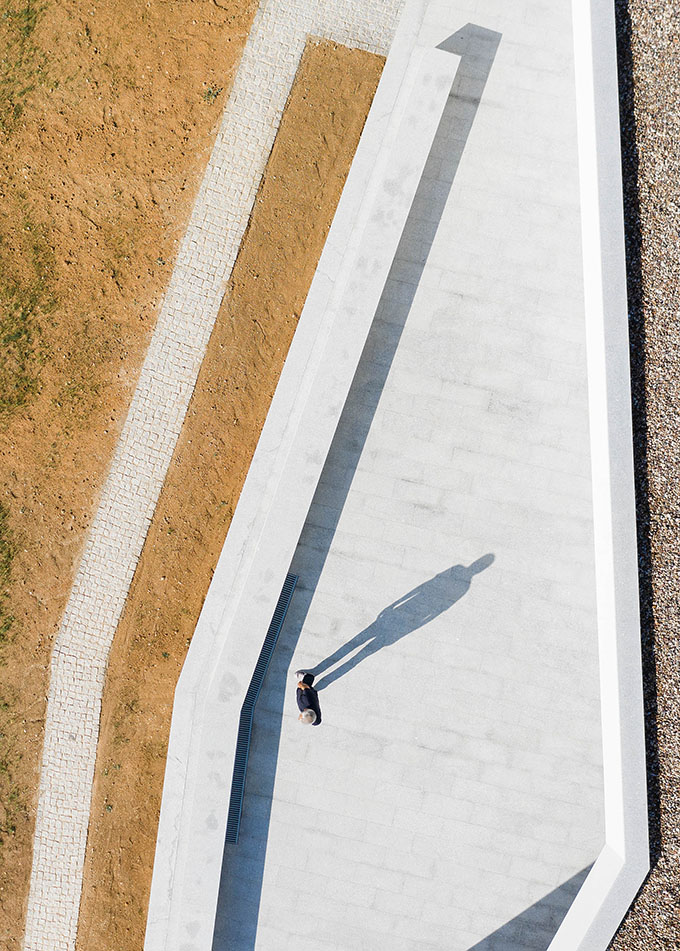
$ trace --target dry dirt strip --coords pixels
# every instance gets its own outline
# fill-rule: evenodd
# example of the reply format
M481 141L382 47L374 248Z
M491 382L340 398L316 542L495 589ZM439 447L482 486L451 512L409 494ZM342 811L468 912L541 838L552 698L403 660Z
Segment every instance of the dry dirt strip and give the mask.
M372 2L279 2L264 3L256 16L215 145L161 310L126 423L107 479L53 653L25 941L26 951L73 949L75 942L103 685L110 646L183 421L207 344L307 36L315 33L344 44L384 54L388 51L401 4L399 0L376 0Z

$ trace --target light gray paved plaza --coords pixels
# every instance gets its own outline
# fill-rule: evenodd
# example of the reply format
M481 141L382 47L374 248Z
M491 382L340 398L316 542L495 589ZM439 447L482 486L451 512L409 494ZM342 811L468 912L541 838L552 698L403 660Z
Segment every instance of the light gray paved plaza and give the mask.
M308 937L320 951L373 948L544 951L604 844L598 652L571 5L565 0L542 2L430 2L418 41L460 54L463 58L291 567L301 578L256 711L240 842L226 848L214 951L284 951ZM323 725L308 729L298 724L292 672L301 667L318 673Z
M648 868L626 310L613 12L608 0L514 4L408 0L191 644L176 692L145 944L146 951L276 951L307 942L324 951L374 948L464 951L604 951ZM255 714L239 842L224 845L232 782L241 761L240 712L287 571L301 576ZM292 673L300 667L316 674L324 718L317 728L298 724Z

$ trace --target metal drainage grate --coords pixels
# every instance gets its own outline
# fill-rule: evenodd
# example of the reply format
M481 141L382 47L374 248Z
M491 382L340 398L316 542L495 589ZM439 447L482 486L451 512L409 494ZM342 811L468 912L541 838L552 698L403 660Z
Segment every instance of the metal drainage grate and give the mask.
M288 574L280 596L260 653L240 714L239 725L227 823L226 842L234 844L238 841L252 728L254 709L292 597L298 579L298 575Z

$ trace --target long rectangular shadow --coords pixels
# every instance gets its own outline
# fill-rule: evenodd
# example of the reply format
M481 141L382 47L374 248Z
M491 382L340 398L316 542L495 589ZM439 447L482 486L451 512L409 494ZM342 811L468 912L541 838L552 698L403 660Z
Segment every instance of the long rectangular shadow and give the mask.
M319 553L312 568L305 566L290 612L296 623L287 623L276 648L254 718L250 756L238 844L225 845L212 951L251 951L255 948L271 808L289 666L355 473L357 465L432 246L501 40L501 34L470 23L440 43L439 48L462 57L446 104L394 260L323 471L345 472L345 476L328 481L323 478L309 510L322 503L326 512L325 529L306 523L300 540ZM401 277L405 264L410 275L407 283ZM398 282L399 298L394 294Z
M624 219L625 225L627 287L628 300L634 459L635 464L638 565L640 601L642 662L647 772L647 792L651 872L659 861L662 853L660 764L659 741L656 638L654 605L652 537L649 479L649 430L647 392L650 385L647 366L649 350L647 343L646 321L652 318L646 313L642 253L643 245L639 179L638 129L635 114L633 44L634 36L628 0L615 0L619 93Z

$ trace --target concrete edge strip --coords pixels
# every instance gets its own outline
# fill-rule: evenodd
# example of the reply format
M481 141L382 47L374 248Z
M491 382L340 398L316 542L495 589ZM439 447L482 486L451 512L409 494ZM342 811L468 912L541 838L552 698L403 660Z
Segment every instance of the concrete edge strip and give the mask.
M605 951L649 869L649 852L638 581L627 302L614 8L612 0L572 0L573 12L589 400L591 440L604 775L605 845L550 945L548 951Z
M296 544L367 335L460 60L455 55L438 50L414 49L413 42L394 45L372 108L277 391L177 689L154 870L145 949L168 949L186 945L191 922L191 947L209 947L218 895L226 819L228 782L205 787L205 766L211 761L214 776L215 754L206 748L216 737L209 695L220 693L220 753L224 775L231 777L239 710L257 652L258 638L250 636L255 629L264 630ZM214 684L212 675L217 668L229 670L229 684ZM264 557L257 543L264 534L269 539ZM209 817L210 835L203 833Z

